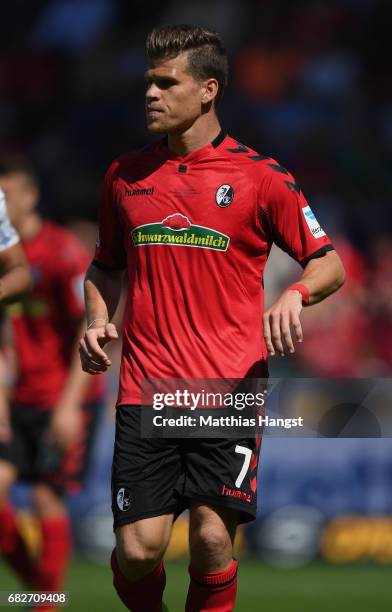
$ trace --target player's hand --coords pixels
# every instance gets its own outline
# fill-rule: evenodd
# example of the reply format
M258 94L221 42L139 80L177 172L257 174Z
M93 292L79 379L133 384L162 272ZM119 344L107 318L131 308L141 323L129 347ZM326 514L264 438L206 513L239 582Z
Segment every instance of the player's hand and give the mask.
M10 421L9 410L8 405L4 402L0 400L0 443L6 443L10 442L12 436L11 431L11 426Z
M115 325L110 322L105 324L97 325L87 329L79 344L79 351L81 360L82 368L87 373L95 375L106 371L111 364L111 361L103 349L106 344L112 340L118 339L118 334Z
M82 413L81 408L77 405L68 405L64 403L60 403L59 405L55 406L48 431L48 441L54 444L64 450L68 449L71 445L78 441L82 432Z
M263 318L263 332L269 356L271 356L277 353L284 357L285 353L285 345L289 353L294 353L295 349L292 337L292 330L294 330L295 337L298 342L302 342L303 338L302 329L299 316L302 309L302 296L299 291L293 290L286 290L272 307L265 312Z

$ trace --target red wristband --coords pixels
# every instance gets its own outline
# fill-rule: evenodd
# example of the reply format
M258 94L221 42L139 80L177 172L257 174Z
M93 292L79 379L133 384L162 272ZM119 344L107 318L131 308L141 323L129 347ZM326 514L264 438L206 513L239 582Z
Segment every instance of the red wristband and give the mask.
M304 285L299 283L295 283L288 287L288 290L295 290L301 293L302 297L302 302L304 305L308 305L310 300L310 293L308 288Z

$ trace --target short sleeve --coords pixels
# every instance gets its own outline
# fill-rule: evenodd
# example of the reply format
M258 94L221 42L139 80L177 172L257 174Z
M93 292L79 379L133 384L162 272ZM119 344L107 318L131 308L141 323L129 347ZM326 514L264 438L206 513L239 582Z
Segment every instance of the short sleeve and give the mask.
M114 176L118 163L114 162L110 167L105 177L102 191L98 217L99 231L94 259L94 263L105 268L118 269L122 269L126 267L126 255L124 245L123 229L120 218L114 191Z
M3 251L13 246L19 242L19 236L16 230L11 223L8 214L6 205L6 201L4 192L0 189L0 251Z
M315 216L293 176L280 166L276 164L272 172L269 184L262 198L264 211L272 241L296 260L303 266L312 258L321 256L333 248L330 240L319 224Z

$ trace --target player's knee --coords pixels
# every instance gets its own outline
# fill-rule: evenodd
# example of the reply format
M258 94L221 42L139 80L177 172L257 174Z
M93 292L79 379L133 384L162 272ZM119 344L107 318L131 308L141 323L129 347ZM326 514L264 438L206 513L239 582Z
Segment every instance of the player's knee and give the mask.
M154 565L161 557L159 550L154 550L135 548L128 548L120 552L121 559L129 566Z
M145 575L154 569L154 568L159 562L162 556L162 552L160 546L143 545L137 542L122 542L121 544L117 543L117 555L120 568L127 577L133 580L135 580Z
M230 556L232 547L230 537L225 529L220 529L216 526L208 525L206 526L202 526L192 531L190 535L190 543L191 555L200 559L218 559L222 556Z
M162 556L162 547L159 541L144 541L137 537L133 538L124 538L117 542L117 553L119 558L128 565L132 565L156 563Z
M155 517L150 519L143 519L142 521L124 525L119 527L116 531L116 543L117 557L120 567L125 575L132 579L135 574L144 574L152 571L162 558L168 543L170 537L171 527L171 517Z

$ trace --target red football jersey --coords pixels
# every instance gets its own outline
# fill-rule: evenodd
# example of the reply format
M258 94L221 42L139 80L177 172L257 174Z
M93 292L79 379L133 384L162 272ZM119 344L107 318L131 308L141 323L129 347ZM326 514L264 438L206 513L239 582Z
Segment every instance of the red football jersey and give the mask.
M165 141L121 157L111 165L105 179L99 217L99 237L94 261L99 268L128 268L129 288L124 321L123 348L118 404L139 404L141 400L140 386L143 378L241 378L266 376L267 355L262 328L263 300L263 272L273 241L303 265L311 258L333 248L308 205L299 187L288 171L271 158L261 155L221 133L214 142L184 157L177 157L167 147Z
M45 221L37 235L22 244L33 274L33 291L20 302L10 305L8 309L12 323L17 360L17 378L13 393L12 400L17 403L44 409L52 408L58 399L68 373L69 365L80 324L84 314L83 289L83 280L89 261L88 255L84 247L76 237L68 230L55 224ZM101 392L102 382L94 379L86 399L96 398Z

